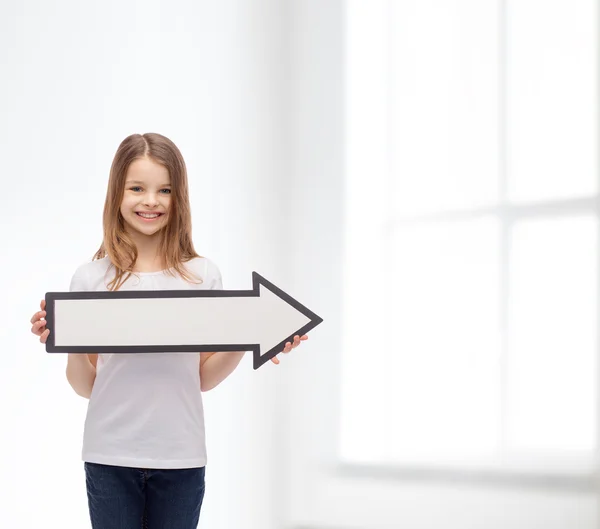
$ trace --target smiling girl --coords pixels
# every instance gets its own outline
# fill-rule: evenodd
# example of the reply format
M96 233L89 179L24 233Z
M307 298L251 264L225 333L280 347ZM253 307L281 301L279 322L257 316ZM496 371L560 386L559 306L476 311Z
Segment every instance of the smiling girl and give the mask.
M84 429L82 456L85 472L89 512L93 529L196 529L205 490L206 445L202 393L217 386L234 371L245 353L241 351L198 353L68 354L67 379L76 392L89 400ZM78 267L71 278L70 291L223 289L221 273L213 261L196 253L192 241L191 216L186 166L179 150L171 140L159 134L130 135L120 144L112 163L103 215L103 242L91 261ZM45 344L50 331L45 328L45 303L42 299L39 310L31 319L32 331ZM287 343L282 352L287 353L309 337L305 335Z

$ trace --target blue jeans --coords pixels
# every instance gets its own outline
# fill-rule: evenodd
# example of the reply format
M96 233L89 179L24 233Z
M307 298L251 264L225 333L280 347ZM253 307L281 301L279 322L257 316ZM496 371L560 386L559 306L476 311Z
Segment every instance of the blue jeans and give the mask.
M89 511L92 529L196 529L199 521L200 512L205 490L205 467L185 469L146 469L115 466L84 462Z

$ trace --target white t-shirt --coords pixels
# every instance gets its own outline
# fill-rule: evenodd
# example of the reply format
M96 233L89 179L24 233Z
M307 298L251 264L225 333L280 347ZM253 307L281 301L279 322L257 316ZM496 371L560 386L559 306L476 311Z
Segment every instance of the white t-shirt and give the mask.
M199 369L200 353L181 353L129 353L98 354L96 378L88 405L83 437L82 460L86 462L140 468L171 469L192 468L206 466L206 452L204 418ZM129 277L119 290L156 290L223 289L220 271L211 260L203 257L193 259L184 264L195 276L204 279L202 284L189 283L181 277L172 277L163 272L139 272ZM115 268L110 266L109 257L82 264L78 267L71 280L70 291L108 291L107 284L114 278Z

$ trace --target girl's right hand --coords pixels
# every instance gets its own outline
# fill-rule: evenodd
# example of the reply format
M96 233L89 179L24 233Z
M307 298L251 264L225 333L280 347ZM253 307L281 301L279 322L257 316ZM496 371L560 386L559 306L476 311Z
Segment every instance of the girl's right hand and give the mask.
M35 313L31 319L32 326L31 331L34 334L40 337L39 341L42 343L46 343L47 338L51 330L45 328L46 320L41 320L46 317L45 304L46 306L45 300L42 300L40 304L41 311Z

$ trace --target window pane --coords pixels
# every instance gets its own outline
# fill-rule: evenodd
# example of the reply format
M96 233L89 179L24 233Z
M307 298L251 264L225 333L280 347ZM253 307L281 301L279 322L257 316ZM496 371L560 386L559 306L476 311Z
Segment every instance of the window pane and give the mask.
M348 63L345 71L348 89L345 100L348 129L345 137L346 183L344 190L344 228L345 232L343 272L341 392L340 457L345 460L362 462L383 460L384 440L382 434L387 419L384 407L385 389L382 384L369 384L381 378L381 367L378 362L364 360L385 350L385 339L381 308L385 291L384 252L387 243L384 230L390 213L381 205L386 203L388 167L385 148L386 113L385 86L387 37L381 30L385 21L387 0L374 0L368 3L353 2L347 20Z
M597 29L596 0L514 0L508 2L507 35L507 139L509 186L509 197L515 201L537 200L569 197L594 193L597 189L596 174L597 118Z
M392 286L387 335L390 348L388 406L391 433L389 451L391 459L396 461L429 462L473 459L489 455L498 449L500 420L498 367L501 347L499 320L499 222L494 217L449 223L420 224L402 228L395 241L391 279Z
M343 360L341 364L341 416L340 457L344 460L360 462L376 462L384 460L384 438L385 424L389 420L385 408L385 385L381 384L382 368L380 360L384 359L387 346L383 307L386 281L383 265L383 239L372 233L369 239L355 232L357 244L361 240L364 244L353 245L354 253L345 255L342 310L343 323L341 345Z
M393 18L391 80L391 153L395 191L395 205L401 214L419 213L443 209L486 205L497 201L499 184L498 57L498 0L407 0L400 2L391 2Z
M520 222L514 226L510 270L511 276L509 312L510 330L508 426L507 438L511 449L534 451L538 454L550 451L580 451L593 450L595 444L596 384L597 269L597 222L595 217L582 216L577 218L532 220Z

